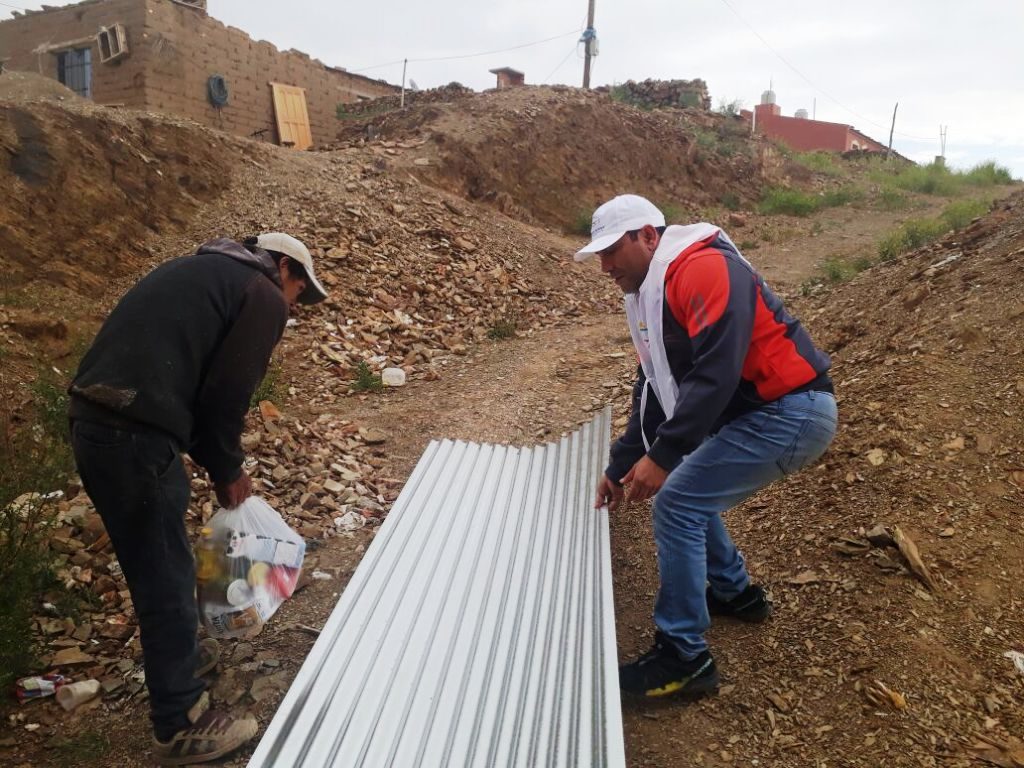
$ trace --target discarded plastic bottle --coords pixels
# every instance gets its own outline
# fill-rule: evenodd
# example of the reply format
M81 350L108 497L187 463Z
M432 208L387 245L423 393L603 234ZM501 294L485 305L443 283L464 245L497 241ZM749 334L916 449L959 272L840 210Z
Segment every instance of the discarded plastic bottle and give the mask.
M209 527L203 527L200 533L200 537L195 550L197 584L201 587L216 577L219 571L219 554L213 536L213 529Z

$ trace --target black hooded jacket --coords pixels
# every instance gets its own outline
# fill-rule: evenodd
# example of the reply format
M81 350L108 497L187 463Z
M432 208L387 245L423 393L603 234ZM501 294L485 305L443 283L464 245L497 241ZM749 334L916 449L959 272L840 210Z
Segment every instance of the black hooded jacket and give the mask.
M172 259L153 270L125 294L103 325L70 386L70 418L130 429L137 426L160 430L172 436L182 450L207 469L213 482L230 482L238 477L243 457L240 440L250 399L266 372L271 353L281 337L289 314L276 264L266 251L222 238L203 244L195 255Z

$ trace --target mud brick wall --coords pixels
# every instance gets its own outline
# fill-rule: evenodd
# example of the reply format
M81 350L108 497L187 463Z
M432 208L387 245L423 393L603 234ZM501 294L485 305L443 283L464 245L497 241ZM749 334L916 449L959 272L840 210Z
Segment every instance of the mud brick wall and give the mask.
M36 72L57 79L57 51L35 53L39 48L95 36L100 27L121 23L126 29L129 55L108 63L100 63L98 46L95 41L77 43L68 47L76 49L90 47L92 52L92 99L98 103L145 107L144 80L144 59L139 50L147 0L95 0L63 8L26 14L0 23L0 58L10 58L5 64L7 70Z
M265 129L267 140L276 140L271 81L304 88L314 143L320 144L333 139L337 131L337 104L396 93L397 87L333 69L301 52L279 50L269 42L253 40L241 30L227 26L213 18L165 0L146 0L147 12L142 38L146 53L145 101L149 108L190 118L208 125L246 136ZM215 74L224 76L228 89L228 105L218 110L207 99L208 78Z
M333 140L338 130L337 105L398 93L396 86L331 68L299 51L280 51L267 41L255 41L241 30L227 26L201 11L166 0L88 0L80 4L29 14L0 23L0 58L9 58L5 65L10 70L38 72L57 79L57 52L33 53L42 46L94 36L101 26L125 25L130 55L108 64L99 64L99 51L94 41L75 44L71 48L92 47L92 99L100 104L121 104L181 116L246 137L264 129L266 141L277 141L270 82L304 87L314 143L319 144ZM208 78L216 74L225 77L229 95L228 105L218 110L208 101Z

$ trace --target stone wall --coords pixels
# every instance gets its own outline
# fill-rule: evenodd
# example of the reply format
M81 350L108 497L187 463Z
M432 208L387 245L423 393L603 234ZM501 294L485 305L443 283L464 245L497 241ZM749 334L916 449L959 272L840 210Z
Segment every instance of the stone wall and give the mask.
M706 83L702 79L686 80L655 80L650 79L638 82L630 80L622 84L596 90L608 90L613 98L644 108L691 107L706 110L711 109L711 100Z

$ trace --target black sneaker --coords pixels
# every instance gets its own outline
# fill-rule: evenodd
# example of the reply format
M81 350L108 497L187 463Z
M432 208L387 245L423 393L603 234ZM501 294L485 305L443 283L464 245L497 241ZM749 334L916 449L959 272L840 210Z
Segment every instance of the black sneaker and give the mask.
M771 604L767 599L764 589L760 585L750 584L736 598L726 601L715 596L709 586L706 593L707 604L710 615L726 616L752 623L759 623L765 621L771 613Z
M715 663L709 652L705 651L692 660L683 660L676 649L661 632L656 632L653 648L636 661L619 666L620 687L624 693L653 698L671 696L687 699L696 699L718 690L720 680Z

